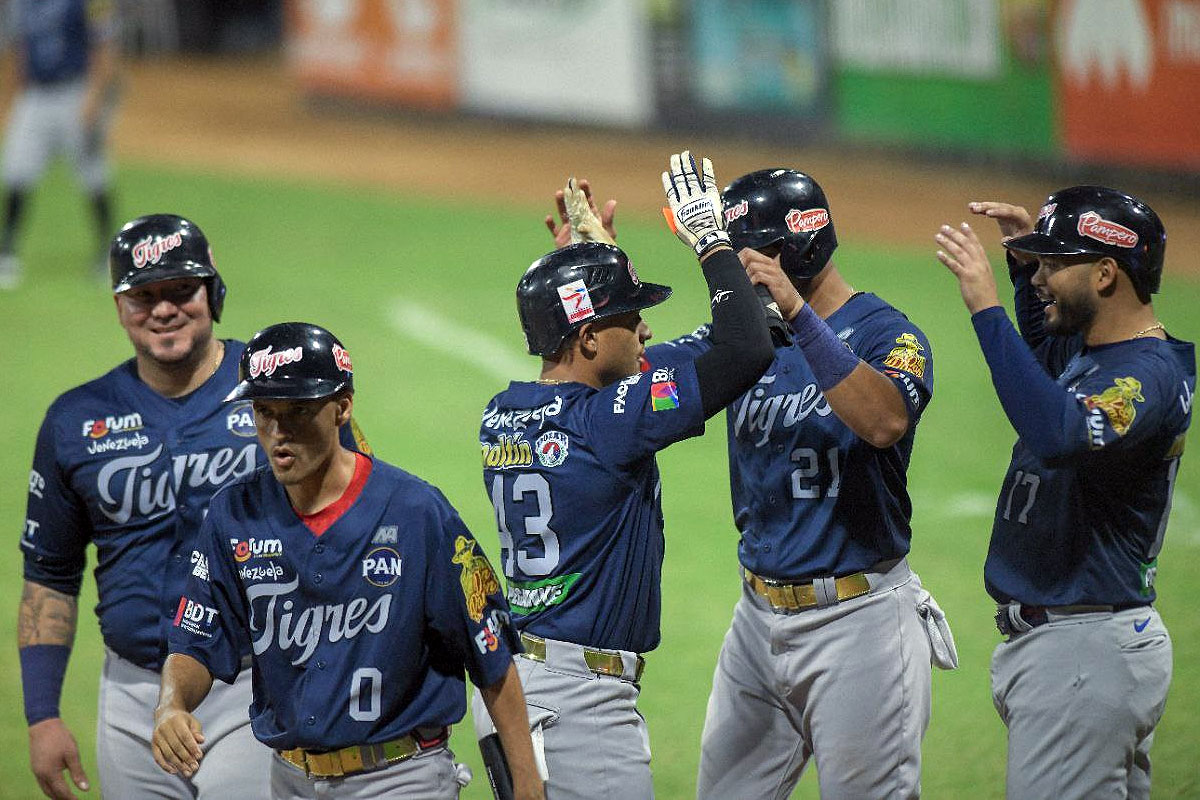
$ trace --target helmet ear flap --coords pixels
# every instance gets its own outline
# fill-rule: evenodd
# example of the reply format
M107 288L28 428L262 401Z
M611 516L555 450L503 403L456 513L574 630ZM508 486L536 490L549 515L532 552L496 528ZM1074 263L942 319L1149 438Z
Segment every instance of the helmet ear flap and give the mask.
M224 302L227 290L226 286L219 274L215 274L206 280L208 295L208 301L210 312L213 322L220 322Z

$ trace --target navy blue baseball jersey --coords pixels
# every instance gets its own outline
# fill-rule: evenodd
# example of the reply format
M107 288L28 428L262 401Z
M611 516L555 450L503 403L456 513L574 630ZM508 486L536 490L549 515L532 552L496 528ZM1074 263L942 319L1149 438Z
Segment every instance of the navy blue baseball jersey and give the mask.
M1155 598L1153 585L1195 390L1194 345L1175 339L1140 338L1087 348L1080 337L1049 337L1042 329L1043 308L1029 290L1029 271L1016 275L1020 328L1038 360L1034 363L1001 308L986 309L973 318L1003 404L1019 434L997 504L985 575L986 590L998 601L1051 606L1082 604L1121 605L1149 604Z
M109 39L115 34L111 0L17 0L14 7L15 23L24 55L24 73L27 80L34 84L54 84L83 78L87 74L91 49L100 41Z
M101 377L62 394L50 407L39 432L29 484L28 515L20 544L25 556L24 578L72 596L79 594L88 543L96 545L97 614L105 644L123 658L144 667L158 670L165 653L167 627L189 574L197 567L193 541L210 499L220 486L253 471L261 458L250 402L224 406L223 397L235 383L244 343L226 340L224 357L215 374L188 396L174 400L160 395L140 381L132 358Z
M873 294L857 293L825 321L853 353L893 381L903 397L910 417L909 431L893 446L879 450L860 438L833 413L798 345L777 348L775 361L755 386L726 409L734 523L740 532L739 559L746 568L761 576L783 580L853 573L909 552L911 506L905 477L917 423L933 392L933 357L926 336L900 312ZM700 354L710 346L707 325L692 334L648 349L647 356L652 363L678 349Z
M691 356L678 353L674 359L600 389L578 383L548 384L516 381L490 401L483 415L480 433L485 488L495 511L509 602L517 628L539 636L600 648L645 652L655 649L660 639L660 584L664 547L660 479L655 454L671 443L703 433L704 421L695 369Z
M358 499L318 537L293 510L285 490L266 466L216 494L200 535L205 572L194 571L172 622L169 650L197 658L218 678L230 682L239 670L239 638L248 632L254 653L254 700L249 713L256 738L275 749L331 749L393 740L418 728L456 724L465 714L464 666L477 686L490 686L503 677L520 645L510 625L501 587L485 556L451 505L436 488L391 465L375 460Z

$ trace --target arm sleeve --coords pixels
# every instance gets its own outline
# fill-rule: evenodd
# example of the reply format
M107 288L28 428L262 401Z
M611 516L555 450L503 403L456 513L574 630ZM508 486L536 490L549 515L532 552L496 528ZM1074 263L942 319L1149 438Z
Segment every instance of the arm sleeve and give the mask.
M86 563L86 547L90 540L91 523L81 499L72 488L57 456L57 445L52 407L39 431L29 483L25 528L19 542L24 555L24 578L73 597L78 595Z
M703 433L704 421L696 364L697 360L674 353L675 361L664 358L655 361L649 371L633 375L599 390L589 399L587 415L587 440L603 463L618 468L634 465L673 443Z
M1141 435L1128 436L1136 421L1138 431L1153 431L1161 402L1146 403L1142 381L1134 376L1089 376L1089 384L1111 382L1112 389L1089 394L1083 391L1069 392L1052 379L1019 336L1002 308L992 307L976 313L972 318L998 397L1007 417L1026 446L1038 457L1048 461L1066 462L1087 457L1097 451L1122 447L1141 440Z
M747 390L770 365L774 357L774 351L761 303L733 250L722 248L703 261L702 268L708 286L712 311L711 348L696 358L696 370L704 418L713 416Z
M178 600L168 633L168 652L188 655L198 660L217 678L226 683L233 683L240 669L239 626L246 626L239 580L231 562L228 538L221 535L217 523L220 513L215 501L206 517L196 541L202 560L197 563L187 581L185 592Z
M1014 287L1014 305L1018 328L1023 339L1036 358L1045 368L1048 374L1053 377L1059 374L1073 355L1082 349L1083 339L1081 334L1069 336L1052 336L1044 330L1044 304L1038 297L1031 280L1037 265L1022 265L1008 252L1007 257L1010 278Z
M448 501L437 491L437 504L427 519L436 528L430 532L429 565L426 577L427 618L446 652L453 653L464 664L473 683L480 687L489 687L505 675L514 654L522 652L519 635L510 622L509 608L500 583L484 552Z

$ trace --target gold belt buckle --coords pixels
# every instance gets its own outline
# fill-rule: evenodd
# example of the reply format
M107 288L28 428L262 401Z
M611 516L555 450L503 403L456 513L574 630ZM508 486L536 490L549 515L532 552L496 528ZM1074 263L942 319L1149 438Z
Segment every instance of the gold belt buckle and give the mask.
M790 583L774 581L763 578L746 569L747 579L753 591L766 599L774 610L796 611L814 607L818 605L814 583ZM868 594L871 587L865 573L861 572L835 579L836 596L839 602Z

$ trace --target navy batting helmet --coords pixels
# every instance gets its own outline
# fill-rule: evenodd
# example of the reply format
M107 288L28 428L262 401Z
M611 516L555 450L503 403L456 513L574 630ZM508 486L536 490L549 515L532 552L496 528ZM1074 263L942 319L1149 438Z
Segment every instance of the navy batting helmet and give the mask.
M777 168L756 171L737 178L722 192L726 225L735 250L749 248L757 250L780 244L781 266L788 275L797 278L811 278L825 268L837 246L837 240L826 196L818 183L810 176L797 170Z
M551 355L557 351L568 336L586 323L602 318L651 307L665 301L673 290L668 286L642 282L624 252L615 246L596 242L583 242L569 245L544 256L533 263L519 281L516 292L518 311L530 355Z
M246 398L309 400L326 397L342 391L353 391L353 370L350 356L336 336L324 328L307 323L289 322L273 325L257 332L248 342L240 360L239 371L240 382L225 398L226 402Z
M1003 245L1010 250L1037 255L1055 255L1064 256L1087 255L1112 257L1128 275L1140 297L1147 302L1149 295L1159 290L1164 261L1166 238L1165 228L1156 213L1139 199L1110 188L1098 186L1073 186L1051 194L1040 209L1033 233L1007 240Z
M200 229L192 222L182 217L169 214L153 214L135 219L125 224L112 240L109 253L109 269L114 295L144 284L173 279L194 277L203 279L207 287L210 312L214 321L220 320L226 288L214 265L208 241Z

